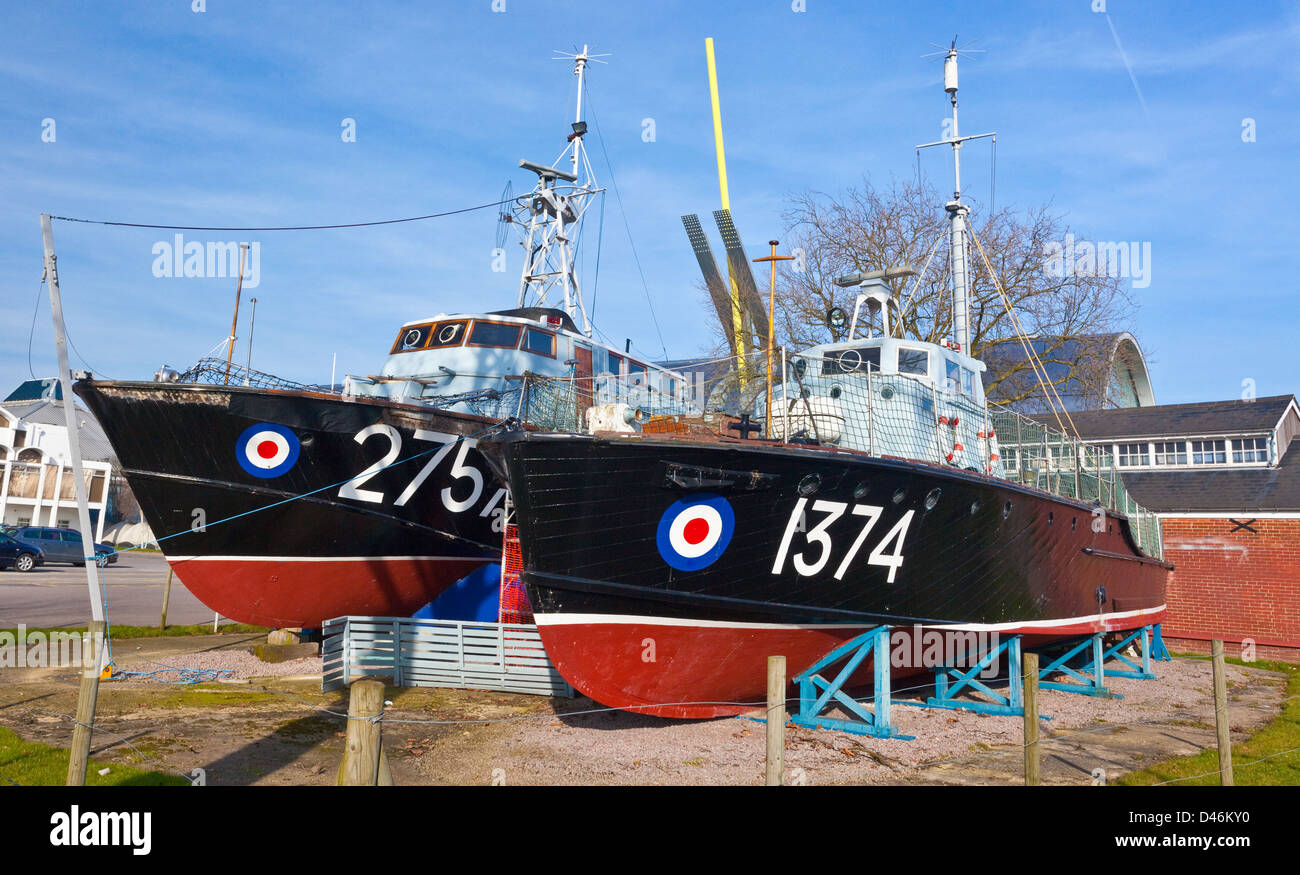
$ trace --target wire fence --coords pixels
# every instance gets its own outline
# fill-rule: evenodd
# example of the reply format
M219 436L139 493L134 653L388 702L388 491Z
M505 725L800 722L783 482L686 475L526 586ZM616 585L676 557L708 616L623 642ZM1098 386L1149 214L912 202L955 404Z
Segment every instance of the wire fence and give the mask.
M1210 726L1217 715L1213 709L1203 712L1178 707L1171 713L1122 722L1107 721L1102 724L1053 733L1029 743L1011 744L961 757L943 757L901 764L902 768L917 772L938 764L945 767L1019 757L1030 743L1044 750L1062 746L1067 753L1080 753L1078 742L1084 737L1100 733L1112 733L1131 727L1166 724L1187 725L1190 720L1201 720ZM531 723L628 711L635 713L635 708L587 707L564 710L552 707L547 713L490 718L424 719L406 719L385 715L378 718L359 717L309 701L296 694L259 683L255 692L273 694L292 700L310 711L335 718L345 724L351 720L367 720L395 726L472 726ZM68 723L70 727L81 725L108 736L132 750L141 762L192 781L194 772L188 774L138 748L125 737L107 730L102 726L79 723L74 715L28 706L21 711L56 717ZM1300 754L1300 748L1288 748L1245 762L1234 762L1231 767L1236 771L1284 756ZM1227 770L1219 769L1157 782L1153 787L1215 777ZM1278 709L1273 705L1235 703L1232 712L1253 711L1275 716ZM758 711L768 707L767 702L683 702L678 705L747 705ZM895 689L893 694L914 693L924 700L924 692L933 688L929 682ZM1275 704L1284 708L1296 696L1285 696ZM798 702L797 697L788 697L783 704L787 707ZM862 704L871 704L870 697L857 700ZM13 784L19 783L0 774ZM101 754L113 745L101 749Z

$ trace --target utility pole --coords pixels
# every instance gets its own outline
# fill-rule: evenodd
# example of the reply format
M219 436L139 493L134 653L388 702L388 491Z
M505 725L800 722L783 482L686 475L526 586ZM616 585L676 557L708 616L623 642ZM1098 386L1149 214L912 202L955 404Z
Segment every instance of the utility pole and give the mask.
M83 651L82 670L76 717L66 782L70 786L84 785L92 733L103 654L105 619L99 572L91 532L87 491L82 465L71 375L67 354L66 335L50 214L41 214L40 219L43 241L45 275L48 283L61 391L78 512L78 518L91 607L91 616L86 643L90 648L89 655Z

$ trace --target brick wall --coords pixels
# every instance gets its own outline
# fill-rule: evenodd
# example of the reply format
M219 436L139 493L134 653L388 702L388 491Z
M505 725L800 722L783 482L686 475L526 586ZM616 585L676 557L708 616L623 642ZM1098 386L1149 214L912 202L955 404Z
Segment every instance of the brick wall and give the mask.
M1168 615L1163 627L1165 637L1174 650L1208 651L1208 638L1224 638L1228 653L1239 655L1241 638L1256 641L1256 658L1300 660L1300 519L1257 519L1249 525L1254 531L1238 529L1227 519L1163 518L1165 558L1176 566L1168 587ZM1243 522L1251 519L1249 512L1238 517Z

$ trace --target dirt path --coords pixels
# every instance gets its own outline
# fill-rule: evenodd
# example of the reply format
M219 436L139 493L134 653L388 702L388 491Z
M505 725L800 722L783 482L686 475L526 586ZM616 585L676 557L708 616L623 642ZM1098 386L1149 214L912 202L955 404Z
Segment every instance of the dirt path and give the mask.
M596 707L588 699L556 700L488 692L425 689L389 690L383 737L397 784L754 784L763 782L764 724L744 717L702 721L672 721L621 712L580 713ZM243 652L261 638L222 635L120 642L117 664L146 670L149 665L239 665L238 674L278 674L233 682L182 686L143 681L101 683L93 756L183 774L202 768L210 785L332 785L342 756L344 719L346 693L321 693L318 679L290 674L303 664L265 665ZM1044 737L1043 782L1089 785L1100 768L1108 780L1166 758L1193 753L1214 745L1210 666L1206 661L1181 659L1157 665L1158 682L1108 678L1108 684L1125 698L1105 700L1053 691L1040 693ZM788 781L807 784L1010 784L1022 781L1021 718L897 706L894 721L915 741L881 740L835 732L788 729L786 758ZM27 739L67 747L77 695L75 675L67 669L0 669L0 723ZM1276 716L1286 683L1279 674L1229 666L1231 720L1236 741Z

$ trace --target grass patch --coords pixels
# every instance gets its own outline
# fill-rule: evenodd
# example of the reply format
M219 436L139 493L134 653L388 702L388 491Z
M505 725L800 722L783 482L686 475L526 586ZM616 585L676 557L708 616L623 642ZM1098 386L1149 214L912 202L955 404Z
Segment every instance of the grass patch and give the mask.
M211 624L200 624L196 625L169 625L164 631L155 626L111 625L109 629L110 638L116 640L163 637L181 637L213 634ZM270 628L241 624L227 624L219 627L219 634L265 634L270 632ZM83 633L87 630L70 627L35 627L26 629L27 633L41 632L48 636L51 632L79 632ZM0 629L0 631L16 636L18 630L14 628Z
M0 728L0 786L62 786L66 782L69 754L67 750L35 742L24 741L11 730ZM191 782L177 775L141 769L129 766L92 759L87 770L86 786L188 786ZM97 773L107 766L110 774L102 776Z
M1281 714L1246 741L1233 746L1232 755L1234 783L1238 786L1300 786L1300 740L1300 666L1284 662L1259 661L1247 664L1236 658L1226 658L1226 662L1241 666L1279 672L1287 675L1285 699ZM1215 786L1219 785L1217 749L1210 749L1193 756L1172 759L1122 777L1115 783L1122 786L1147 786L1167 781L1177 781L1177 786Z

